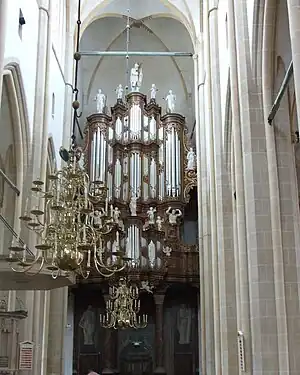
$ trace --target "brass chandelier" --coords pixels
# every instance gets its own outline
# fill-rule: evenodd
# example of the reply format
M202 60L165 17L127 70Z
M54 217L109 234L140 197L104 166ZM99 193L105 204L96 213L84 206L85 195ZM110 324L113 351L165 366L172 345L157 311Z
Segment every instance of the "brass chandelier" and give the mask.
M100 181L90 181L82 162L82 149L76 145L75 130L77 125L80 132L78 121L79 116L77 111L79 107L77 81L78 83L78 66L80 58L79 48L80 26L80 0L79 0L77 28L77 47L74 55L75 63L75 80L73 92L75 96L72 106L74 110L71 144L69 151L61 149L60 154L65 163L62 169L53 174L47 176L49 188L44 189L45 183L38 179L34 181L31 190L33 194L31 202L35 207L21 215L20 219L28 228L37 234L38 241L35 254L28 255L28 250L26 246L20 246L18 239L10 248L8 259L14 271L34 274L40 272L45 268L51 272L53 278L72 272L79 274L86 279L92 270L105 277L109 277L125 268L128 261L120 250L120 240L123 236L122 222L113 208L108 208L107 190L104 183ZM99 211L94 209L94 205L100 202L105 202L100 218ZM114 242L114 251L107 251L107 244Z
M106 302L106 313L101 315L100 316L100 324L105 328L123 329L130 328L138 329L147 327L148 317L146 314L139 315L140 309L139 290L137 286L128 285L125 278L120 278L118 286L112 286L109 291L109 296Z

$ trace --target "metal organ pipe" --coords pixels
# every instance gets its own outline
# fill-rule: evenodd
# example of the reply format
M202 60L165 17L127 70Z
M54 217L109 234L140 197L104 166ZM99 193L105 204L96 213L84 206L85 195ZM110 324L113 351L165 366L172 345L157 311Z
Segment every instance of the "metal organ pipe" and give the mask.
M176 156L175 160L176 164L176 182L175 180L176 188L176 196L179 196L180 192L180 181L179 183L180 177L180 148L179 137L177 132L175 132L175 140Z
M100 130L101 129L97 128L96 135L96 164L95 179L97 180L99 179L99 175L100 157Z
M171 177L172 185L172 196L175 196L176 187L175 184L176 164L176 160L175 145L175 131L173 126L172 129L172 138L171 136L172 153L171 157L172 165Z
M92 142L91 155L90 153L91 159L91 180L94 181L95 179L95 170L96 166L95 164L96 160L95 155L96 157L96 133L93 133Z
M172 159L171 152L171 135L169 132L167 136L166 148L166 152L167 156L166 161L166 172L167 190L167 195L170 196L171 196L171 157Z

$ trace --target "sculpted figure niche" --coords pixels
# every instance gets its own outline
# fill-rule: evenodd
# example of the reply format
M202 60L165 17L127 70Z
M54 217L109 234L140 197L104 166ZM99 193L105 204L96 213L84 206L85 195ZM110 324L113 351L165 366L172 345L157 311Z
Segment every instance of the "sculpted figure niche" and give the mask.
M79 327L82 328L84 339L84 345L94 345L94 337L96 325L95 314L91 305L89 305L87 309L83 314L81 318L79 323Z
M179 342L177 342L181 345L185 345L190 343L191 337L191 330L192 312L190 308L183 304L181 304L178 311L177 316L177 328L179 335Z

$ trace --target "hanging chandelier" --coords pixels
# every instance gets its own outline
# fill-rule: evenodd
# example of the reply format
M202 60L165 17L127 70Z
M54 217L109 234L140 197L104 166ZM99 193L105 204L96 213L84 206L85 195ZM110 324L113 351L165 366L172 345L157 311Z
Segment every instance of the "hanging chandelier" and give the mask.
M105 328L123 329L130 328L138 329L145 328L148 322L148 316L145 314L139 315L140 309L139 291L138 286L128 285L125 278L120 278L119 285L110 287L108 299L106 302L106 313L100 315L100 324Z
M14 241L10 249L8 260L11 264L11 268L16 272L22 272L39 273L45 268L52 273L53 278L73 272L87 278L92 270L105 277L109 277L125 268L128 260L122 255L124 254L120 249L120 239L124 237L123 226L118 209L109 208L105 184L97 180L91 182L82 161L82 149L77 146L75 132L77 126L81 134L78 122L78 110L79 106L78 97L78 68L80 57L79 49L80 27L80 0L79 0L77 28L77 47L74 55L75 63L75 81L73 91L75 98L72 105L74 110L71 144L69 151L62 148L60 154L65 163L62 169L53 174L47 176L48 188L44 189L45 183L38 179L33 181L31 202L34 208L25 212L20 218L27 228L36 233L38 241L35 254L28 255L28 250L26 246L20 246L19 240ZM110 246L109 253L106 246ZM113 251L110 247L113 243Z

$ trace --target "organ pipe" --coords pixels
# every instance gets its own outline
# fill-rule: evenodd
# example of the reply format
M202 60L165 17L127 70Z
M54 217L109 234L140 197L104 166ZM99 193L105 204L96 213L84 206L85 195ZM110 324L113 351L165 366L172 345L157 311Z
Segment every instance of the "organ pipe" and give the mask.
M133 222L126 226L126 239L124 243L126 255L137 260L142 261L141 251L143 231L143 226L150 203L154 207L169 200L183 201L183 176L184 160L186 153L184 141L185 137L185 125L184 118L178 114L168 114L161 116L161 108L154 103L147 105L145 96L140 93L130 93L124 103L119 101L111 110L111 117L105 114L93 114L88 119L88 132L87 153L88 167L91 181L99 180L106 184L108 204L114 206L122 204L119 208L124 211L124 207L129 207L132 196L137 197L139 205L145 205L136 216L143 216L136 219L132 217ZM162 261L158 258L158 253L162 251L163 245L155 240L151 244L147 243L148 253L148 260L152 260L156 264ZM111 242L109 246L113 248L115 243Z

